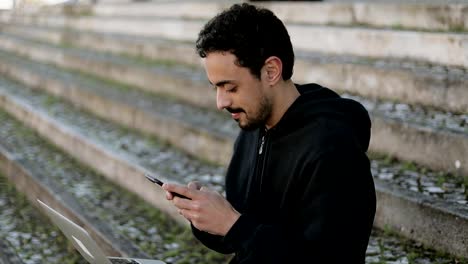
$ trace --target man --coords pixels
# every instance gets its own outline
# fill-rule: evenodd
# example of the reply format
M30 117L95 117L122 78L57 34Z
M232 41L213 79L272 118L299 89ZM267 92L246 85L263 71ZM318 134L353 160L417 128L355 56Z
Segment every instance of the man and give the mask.
M375 191L368 158L366 154L370 137L370 121L367 111L357 102L342 98L334 92L317 84L297 85L292 81L294 54L289 35L282 22L270 11L245 3L235 5L210 20L200 32L197 42L197 51L203 59L207 76L217 93L217 107L221 110L226 109L239 124L241 131L235 143L233 155L226 176L226 199L220 194L193 182L186 187L172 184L165 184L166 196L191 223L194 235L206 246L221 253L236 253L230 263L364 263L366 250L373 223L376 204ZM170 192L179 193L191 199L182 199L172 196Z

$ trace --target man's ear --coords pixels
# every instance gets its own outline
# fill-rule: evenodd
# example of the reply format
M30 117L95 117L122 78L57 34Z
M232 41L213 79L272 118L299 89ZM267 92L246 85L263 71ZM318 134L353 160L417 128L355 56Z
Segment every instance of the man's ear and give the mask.
M272 57L267 58L265 62L264 69L266 72L266 81L267 81L269 85L274 85L279 82L282 78L282 62L279 58L275 56L270 56Z

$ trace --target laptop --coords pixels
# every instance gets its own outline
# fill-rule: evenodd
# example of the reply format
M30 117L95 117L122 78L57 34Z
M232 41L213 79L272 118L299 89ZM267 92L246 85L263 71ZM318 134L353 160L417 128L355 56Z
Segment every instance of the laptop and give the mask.
M123 258L106 256L104 252L91 237L87 231L43 202L37 198L38 202L48 216L59 228L70 241L73 245L88 262L92 264L165 264L165 262L158 260L130 258Z

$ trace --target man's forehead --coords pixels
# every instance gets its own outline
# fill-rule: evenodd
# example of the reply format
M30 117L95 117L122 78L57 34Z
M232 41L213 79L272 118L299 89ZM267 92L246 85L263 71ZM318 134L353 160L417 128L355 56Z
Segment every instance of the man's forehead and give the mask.
M236 64L236 57L232 53L226 52L215 52L207 54L206 58L203 59L205 68L209 82L213 85L218 86L222 86L228 84L235 84L237 80L242 74L242 70L240 66Z

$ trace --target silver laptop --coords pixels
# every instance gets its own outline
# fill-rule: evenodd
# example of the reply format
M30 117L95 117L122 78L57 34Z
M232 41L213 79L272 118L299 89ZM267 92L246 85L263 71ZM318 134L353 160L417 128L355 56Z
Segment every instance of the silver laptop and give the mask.
M123 263L128 264L165 264L165 262L158 260L147 259L127 258L110 257L105 255L103 251L91 237L87 231L64 216L37 198L40 205L51 219L53 223L57 225L64 234L71 242L74 246L87 261L92 264L119 264Z

